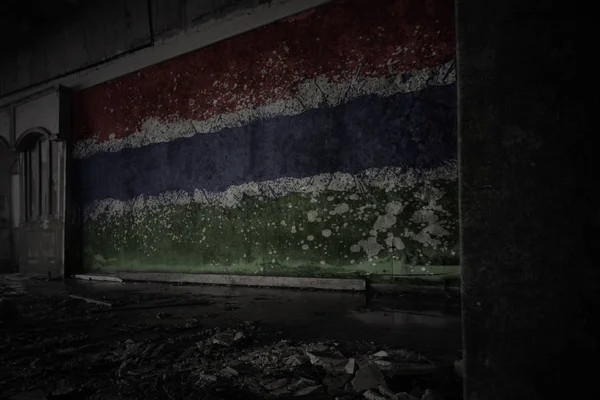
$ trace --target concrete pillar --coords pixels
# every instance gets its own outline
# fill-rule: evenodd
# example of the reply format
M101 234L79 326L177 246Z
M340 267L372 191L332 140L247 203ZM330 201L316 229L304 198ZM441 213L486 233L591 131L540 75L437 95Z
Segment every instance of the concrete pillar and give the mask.
M584 60L575 58L576 26L581 34L582 25L576 25L574 16L578 8L563 2L524 0L457 0L457 12L461 234L463 279L463 328L466 371L465 398L483 400L574 398L598 387L597 330L593 315L599 311L596 293L599 271L589 254L598 254L599 201L591 199L590 188L595 181L589 164L592 150L584 144L583 95L574 78L583 72Z

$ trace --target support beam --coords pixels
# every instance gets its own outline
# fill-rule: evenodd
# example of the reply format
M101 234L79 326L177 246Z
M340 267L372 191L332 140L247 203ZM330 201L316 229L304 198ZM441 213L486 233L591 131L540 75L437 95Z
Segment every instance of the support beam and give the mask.
M597 361L598 332L591 322L598 309L597 293L599 268L595 268L587 254L599 255L597 241L599 202L590 198L591 169L586 169L589 162L580 103L583 99L574 80L586 63L575 58L575 33L582 27L575 22L576 7L563 2L526 0L505 0L499 1L457 0L459 109L460 186L465 372L465 399L482 400L573 398L598 398L597 374L593 374Z

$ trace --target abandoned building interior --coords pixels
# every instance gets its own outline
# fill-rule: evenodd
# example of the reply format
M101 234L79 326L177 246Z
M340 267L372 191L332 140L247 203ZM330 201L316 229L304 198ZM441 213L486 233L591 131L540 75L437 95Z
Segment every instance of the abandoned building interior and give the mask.
M600 212L592 196L591 148L581 149L583 124L569 80L578 75L574 53L575 19L553 2L520 1L428 0L11 0L0 3L0 34L0 52L0 334L6 342L0 353L0 399L211 398L276 398L280 397L398 399L548 399L568 379L572 396L593 380L587 371L566 368L597 351L597 271L589 254L596 248Z

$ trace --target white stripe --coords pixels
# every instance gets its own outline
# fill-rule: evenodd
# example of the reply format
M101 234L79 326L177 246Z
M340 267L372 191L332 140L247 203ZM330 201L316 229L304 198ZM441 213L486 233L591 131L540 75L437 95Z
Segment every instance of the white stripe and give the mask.
M75 145L74 154L75 158L85 158L99 152L116 152L128 148L137 148L156 143L167 142L200 134L216 132L226 128L240 127L258 119L266 119L278 116L294 116L311 109L326 107L334 107L362 96L374 94L385 97L400 93L416 92L431 86L450 84L456 81L456 73L453 61L440 66L417 71L405 82L402 77L404 73L384 78L376 77L363 77L341 82L335 82L324 76L302 82L298 87L297 93L293 95L289 94L285 98L260 107L254 107L250 104L232 113L221 114L205 120L199 120L179 118L167 121L151 117L145 119L140 130L123 138L100 142L95 137L79 141Z
M303 193L315 196L328 191L363 193L370 188L383 189L387 191L397 188L402 188L426 185L433 180L457 181L457 165L456 161L451 161L440 167L430 170L423 170L405 169L397 167L373 168L355 174L336 172L301 178L280 178L275 180L259 182L253 182L231 186L223 192L209 192L197 189L193 194L183 191L166 192L156 196L141 196L129 201L122 201L114 199L107 199L95 201L84 210L85 220L91 220L108 217L121 217L125 212L142 213L147 212L160 207L196 203L227 208L236 207L240 205L244 196L271 198L278 198L294 193Z

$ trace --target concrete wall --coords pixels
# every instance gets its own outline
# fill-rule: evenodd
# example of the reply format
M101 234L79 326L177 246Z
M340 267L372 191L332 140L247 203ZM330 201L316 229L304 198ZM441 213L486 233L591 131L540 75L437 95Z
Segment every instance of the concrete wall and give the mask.
M453 1L417 1L381 0L377 9L367 0L338 1L77 93L75 101L75 151L79 201L84 217L84 266L89 270L155 270L317 275L368 273L395 275L436 273L458 264L456 140Z

